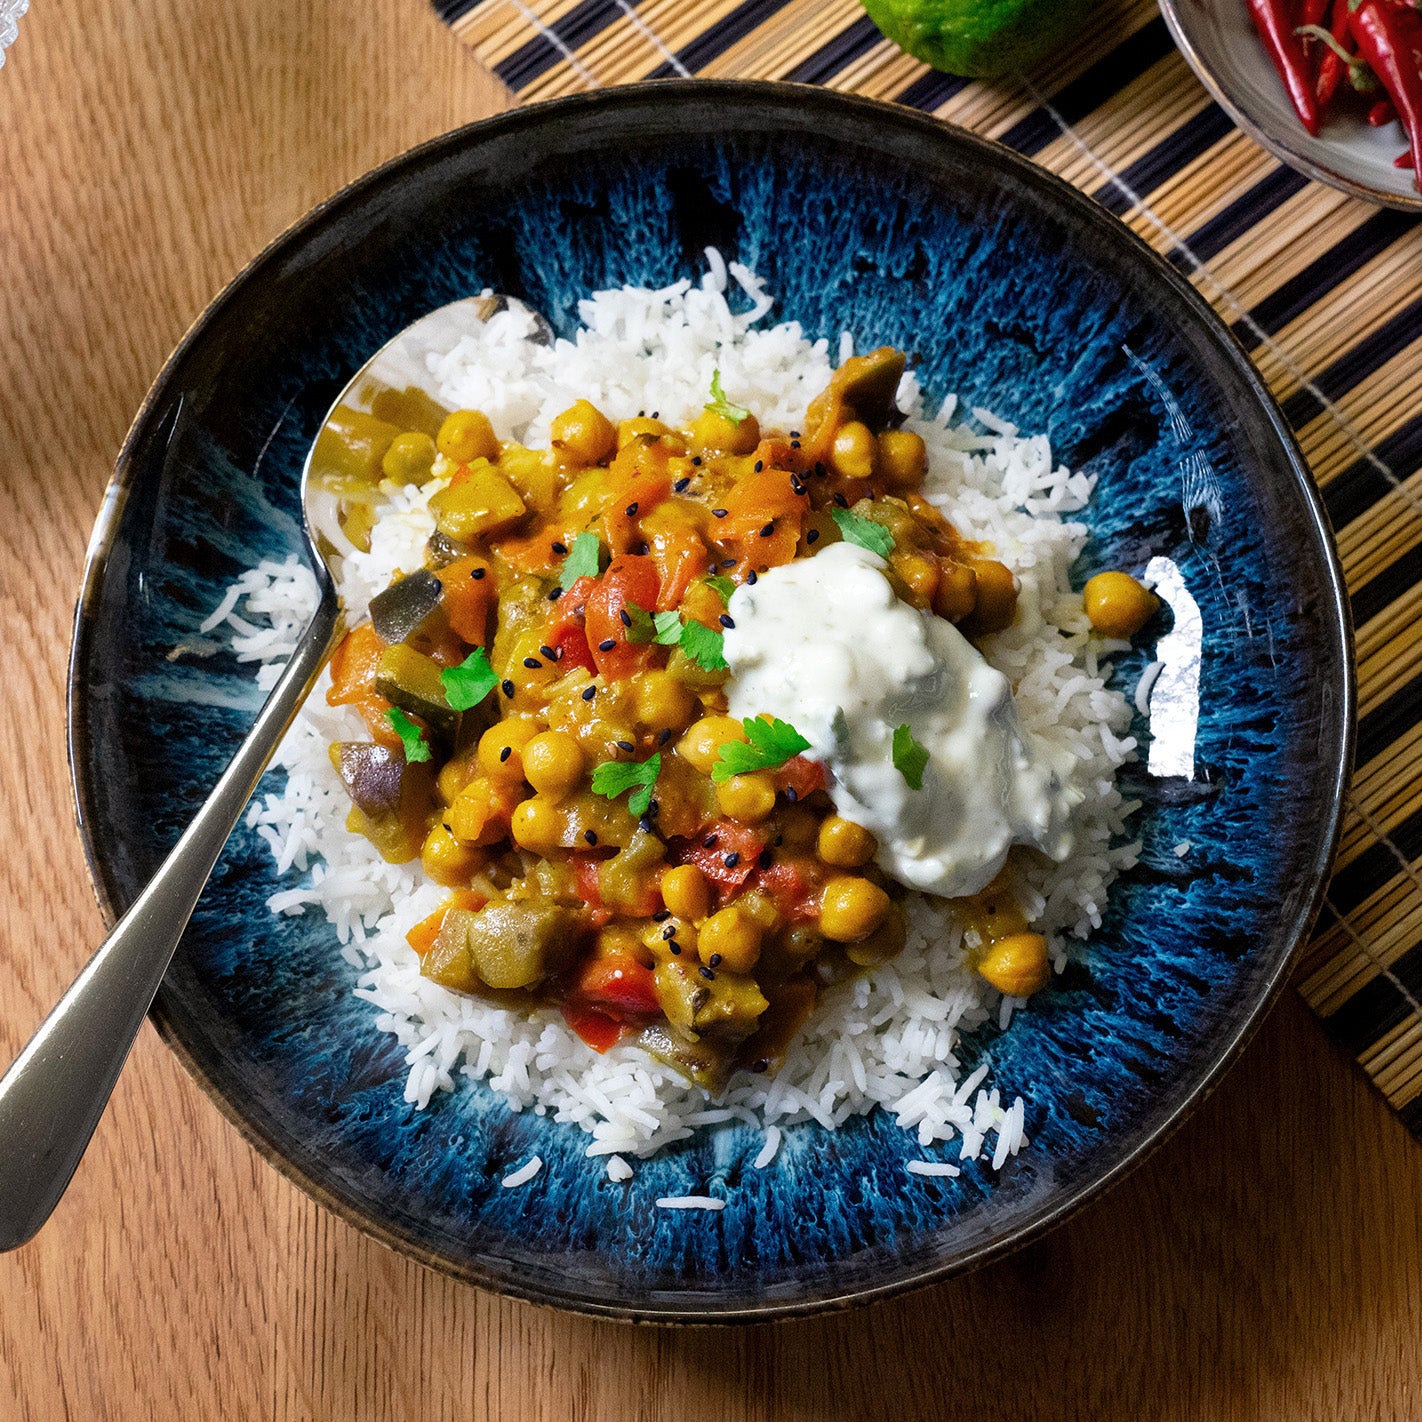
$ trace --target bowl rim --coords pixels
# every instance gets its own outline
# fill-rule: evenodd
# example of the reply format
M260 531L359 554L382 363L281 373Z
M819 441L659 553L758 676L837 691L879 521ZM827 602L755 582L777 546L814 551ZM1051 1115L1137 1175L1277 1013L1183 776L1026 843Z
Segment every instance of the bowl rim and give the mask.
M1319 162L1295 148L1284 138L1269 132L1227 91L1201 54L1181 15L1177 0L1158 0L1159 9L1176 46L1198 79L1235 124L1260 146L1284 163L1307 177L1350 195L1381 206L1412 213L1422 213L1422 192L1396 193L1375 187Z
M448 1276L504 1295L593 1317L657 1324L745 1324L834 1312L926 1287L994 1262L1066 1221L1147 1159L1209 1095L1241 1054L1283 987L1292 958L1321 908L1339 836L1354 745L1356 694L1349 601L1326 511L1303 455L1266 382L1235 337L1189 282L1119 219L1063 180L1014 151L956 125L893 104L804 84L752 80L666 79L610 88L514 108L426 140L376 166L320 202L277 235L218 292L189 326L149 388L122 443L88 546L67 671L68 721L66 743L78 828L95 895L106 923L112 925L126 908L117 878L101 851L86 755L91 723L90 692L83 677L94 635L94 617L127 498L138 478L137 449L172 378L209 326L257 274L281 257L289 245L362 199L403 168L526 125L560 119L573 124L595 112L675 102L685 95L718 91L728 105L745 100L777 109L763 115L767 132L782 113L790 130L806 128L805 108L822 106L858 116L867 126L893 124L929 143L960 144L1075 210L1085 226L1106 234L1109 243L1123 243L1192 310L1201 330L1253 395L1287 461L1302 507L1304 539L1321 561L1320 622L1324 652L1339 674L1331 762L1320 767L1325 791L1320 835L1312 864L1313 886L1274 949L1275 960L1255 986L1256 999L1188 1094L1135 1146L1096 1178L998 1238L974 1245L955 1258L900 1270L882 1284L845 1288L833 1284L812 1299L763 1299L718 1307L715 1294L614 1303L493 1272L476 1261L459 1262L418 1243L390 1222L367 1214L291 1160L200 1065L163 1007L161 990L148 1014L158 1032L199 1086L248 1143L298 1188L368 1238Z

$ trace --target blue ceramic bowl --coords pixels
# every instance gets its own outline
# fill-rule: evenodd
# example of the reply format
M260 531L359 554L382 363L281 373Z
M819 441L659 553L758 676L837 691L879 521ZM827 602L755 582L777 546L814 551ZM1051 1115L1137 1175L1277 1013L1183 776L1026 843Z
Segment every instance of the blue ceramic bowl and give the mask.
M488 286L526 299L568 333L583 293L628 282L662 285L698 269L708 242L752 265L807 332L904 347L932 395L955 391L1051 438L1057 457L1100 476L1081 575L1168 558L1201 611L1203 644L1174 654L1186 680L1198 654L1199 704L1178 697L1163 746L1177 763L1132 771L1143 859L1115 888L1107 924L1060 982L1002 1035L984 1032L969 1054L991 1053L997 1079L1027 1097L1029 1146L998 1176L975 1164L954 1180L907 1176L916 1142L881 1113L834 1132L793 1128L773 1170L752 1170L758 1134L721 1128L641 1165L629 1185L609 1184L577 1129L509 1110L484 1088L465 1086L419 1113L404 1104L402 1051L375 1026L328 926L316 916L276 920L263 907L276 882L266 848L242 829L221 860L153 1008L158 1027L224 1112L287 1175L365 1232L440 1269L505 1293L602 1314L664 1320L743 1320L883 1296L995 1257L1062 1218L1143 1155L1237 1056L1312 919L1335 840L1350 743L1352 688L1342 583L1310 477L1258 375L1194 292L1114 218L1007 150L908 112L805 88L699 82L604 92L512 113L440 138L360 180L280 238L213 303L160 375L127 441L96 535L78 621L70 681L72 760L84 838L106 911L121 912L159 862L244 733L260 702L249 672L226 655L168 660L244 568L300 549L297 478L330 398L371 351L424 310ZM660 1195L724 1196L716 1215L658 1210ZM529 1188L501 1190L501 1175L536 1151L546 1166ZM1119 659L1120 684L1133 687L1148 650Z

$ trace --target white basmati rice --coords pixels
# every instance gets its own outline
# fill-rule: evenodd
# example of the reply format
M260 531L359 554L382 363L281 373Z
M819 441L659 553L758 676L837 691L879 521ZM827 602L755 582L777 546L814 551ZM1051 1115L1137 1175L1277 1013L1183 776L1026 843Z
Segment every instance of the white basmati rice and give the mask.
M358 977L355 989L407 1051L405 1099L419 1108L463 1077L484 1082L516 1111L530 1109L588 1133L588 1156L606 1156L609 1179L627 1179L627 1156L645 1157L708 1124L738 1119L765 1131L757 1169L775 1159L782 1125L813 1120L828 1128L882 1106L925 1148L957 1139L960 1160L975 1159L992 1136L991 1163L998 1169L1024 1145L1025 1102L1002 1106L985 1061L961 1078L962 1039L984 1024L1031 1008L995 993L968 965L973 942L947 906L911 895L906 946L897 958L827 990L775 1078L740 1073L718 1101L630 1043L597 1055L550 1008L524 1012L453 993L422 977L405 932L440 905L447 894L414 865L388 865L368 841L343 829L349 802L326 753L329 742L362 734L353 711L326 705L324 677L277 754L286 785L253 801L246 820L269 845L278 873L304 876L268 899L273 913L324 912ZM988 541L1021 578L1015 626L984 640L983 653L1012 680L1022 724L1070 754L1083 800L1073 819L1077 851L1061 866L1034 855L1015 872L1021 906L1048 937L1055 968L1065 967L1070 943L1099 928L1111 880L1135 861L1139 845L1124 842L1129 805L1114 788L1115 771L1133 753L1129 704L1113 689L1068 574L1088 535L1072 518L1090 498L1091 479L1054 464L1046 441L976 408L972 424L952 425L955 398L928 412L913 374L907 373L898 400L929 448L931 474L924 488L966 538ZM773 301L752 273L710 251L702 283L601 292L580 304L581 331L549 348L531 345L528 315L512 308L428 364L447 403L484 409L501 438L540 444L554 415L577 398L589 398L615 420L654 410L669 424L686 424L700 410L716 368L732 398L751 406L766 428L793 428L832 372L829 342L808 340L795 322L758 327ZM270 686L315 603L312 575L290 558L243 574L200 629L226 631L239 657L261 662L259 681ZM443 483L438 477L421 489L391 487L368 552L346 558L340 590L354 619L396 572L419 568L433 521L427 502ZM721 1209L721 1199L686 1197L658 1201L663 1208ZM532 1161L503 1180L511 1188L537 1173ZM836 344L840 361L854 350L847 331Z
M501 1184L503 1188L517 1188L527 1184L539 1173L543 1164L541 1157L535 1155L523 1166L503 1178Z
M680 1197L664 1197L657 1199L656 1204L659 1208L671 1210L702 1210L714 1212L725 1208L725 1200L707 1196L684 1196Z

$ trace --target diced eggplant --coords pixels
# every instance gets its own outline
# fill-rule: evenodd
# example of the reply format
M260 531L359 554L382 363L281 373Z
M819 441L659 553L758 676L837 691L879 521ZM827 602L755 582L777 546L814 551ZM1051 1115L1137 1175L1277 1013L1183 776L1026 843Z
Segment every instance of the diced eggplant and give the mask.
M639 1045L651 1055L680 1071L694 1083L714 1092L722 1087L729 1073L732 1058L727 1050L715 1044L702 1041L690 1042L660 1023L655 1023L643 1029L638 1038Z
M389 863L405 863L419 856L435 811L434 775L431 763L405 764L401 775L398 805L393 809L370 814L354 803L345 822L347 829L367 837Z
M851 408L857 418L874 429L882 428L896 412L896 393L905 368L906 360L904 353L891 347L881 347L864 355L852 357L832 377L832 387L837 387L842 402Z
M754 1031L758 1019L767 1009L767 1002L754 978L720 969L708 976L689 963L674 959L659 964L654 971L654 984L660 1004L669 1022L686 1035L697 1038L708 1035L727 1043L738 1042Z
M371 622L377 634L387 644L403 643L423 628L439 606L444 594L443 586L436 574L428 569L421 569L399 580L373 598L370 603Z
M353 803L369 816L396 813L399 808L406 763L402 752L368 742L337 742L330 747L331 758Z
M322 482L345 481L375 485L381 479L381 459L402 430L400 426L389 423L371 414L343 405L332 411L317 437L312 456L312 471Z
M425 564L428 569L439 570L467 555L469 549L441 532L436 530L426 542Z
M570 967L576 959L583 934L582 920L574 910L545 897L514 901L494 900L477 911L452 909L446 914L438 936L422 964L421 973L446 986L467 992L478 991L481 986L497 990L528 988Z
M421 716L437 734L451 734L456 728L459 714L449 705L440 677L440 667L430 658L401 643L386 647L377 666L375 689L382 696L409 714Z
M451 411L436 401L426 392L415 386L408 386L402 389L387 387L377 393L371 403L372 413L380 419L395 425L403 432L414 431L427 434L432 438L436 437L443 422Z
M525 502L503 474L485 461L471 467L467 476L435 494L429 503L440 530L455 540L466 540L505 529L522 517L526 511Z
M754 1071L774 1073L779 1070L790 1045L813 1010L818 997L818 985L805 973L765 990L769 1006L758 1020L755 1031L741 1043L737 1053L737 1064Z

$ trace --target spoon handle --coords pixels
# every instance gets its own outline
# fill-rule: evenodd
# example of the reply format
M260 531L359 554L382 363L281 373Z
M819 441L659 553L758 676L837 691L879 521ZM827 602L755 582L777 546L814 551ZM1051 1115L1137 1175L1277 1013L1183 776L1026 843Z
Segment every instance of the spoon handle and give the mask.
M0 1250L10 1250L28 1241L45 1222L66 1188L100 1118L137 1033L213 867L281 739L325 663L342 624L338 600L323 567L317 571L322 594L314 617L238 752L161 867L46 1018L0 1082Z

